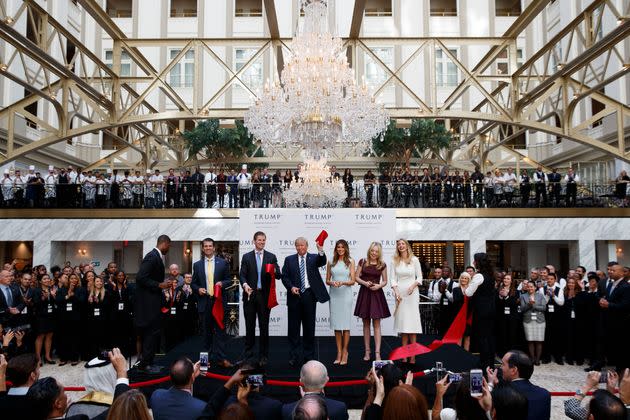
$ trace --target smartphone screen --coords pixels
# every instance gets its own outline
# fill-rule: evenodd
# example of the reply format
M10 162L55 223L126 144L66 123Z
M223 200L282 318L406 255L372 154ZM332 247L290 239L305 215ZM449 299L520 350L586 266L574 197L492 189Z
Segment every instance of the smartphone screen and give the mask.
M255 375L251 375L246 378L246 383L250 384L251 386L259 388L263 386L264 384L264 378L263 374L253 374Z
M470 396L481 396L483 393L483 374L481 369L474 369L470 371Z
M448 378L449 383L457 383L461 382L462 378L462 375L458 373L450 373L449 376L449 380Z
M384 360L376 361L376 360L372 362L372 365L375 371L378 372L382 369L382 367L388 364L393 364L393 361L391 360Z
M208 352L200 352L199 358L200 364L200 369L203 371L207 371L208 369Z

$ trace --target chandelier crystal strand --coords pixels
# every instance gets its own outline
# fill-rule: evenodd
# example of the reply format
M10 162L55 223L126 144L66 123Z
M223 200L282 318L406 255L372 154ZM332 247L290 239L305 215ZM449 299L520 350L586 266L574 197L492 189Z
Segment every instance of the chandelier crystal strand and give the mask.
M309 159L305 161L305 165L301 172L299 181L294 182L290 184L290 188L283 192L286 207L311 208L325 208L340 207L344 202L347 196L343 182L332 177L329 169L324 159Z
M304 29L293 39L291 53L282 72L282 85L268 81L245 115L245 124L249 130L261 143L263 151L288 144L300 146L307 156L314 159L326 159L327 151L339 144L357 146L360 151L367 150L372 139L380 134L386 128L389 118L383 106L375 101L364 82L357 87L353 71L348 64L341 39L330 34L328 27L326 0L301 0L301 5L305 13Z

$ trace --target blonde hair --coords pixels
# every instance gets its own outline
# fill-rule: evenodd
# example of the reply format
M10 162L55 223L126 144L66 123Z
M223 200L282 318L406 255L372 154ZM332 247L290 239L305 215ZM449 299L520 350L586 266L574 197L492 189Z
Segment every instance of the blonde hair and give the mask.
M459 279L460 284L461 284L461 280L464 278L468 280L468 283L470 283L471 279L471 277L469 273L465 271L461 273Z
M393 258L394 265L398 265L400 263L401 259L404 263L409 264L411 263L413 256L409 242L405 239L399 238L401 239L396 240L396 244L395 251ZM407 256L404 260L398 249L398 242L401 242L400 241L404 242L406 244L407 250Z
M370 252L372 248L376 247L378 251L377 262L376 269L380 270L384 268L385 264L382 257L383 254L382 249L382 245L378 242L372 242L368 248L366 261L369 265L370 259Z

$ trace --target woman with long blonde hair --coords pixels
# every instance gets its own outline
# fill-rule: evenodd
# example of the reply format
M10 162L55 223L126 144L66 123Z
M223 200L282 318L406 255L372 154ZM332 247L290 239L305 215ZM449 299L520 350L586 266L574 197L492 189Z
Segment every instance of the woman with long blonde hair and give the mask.
M354 262L350 256L349 247L347 241L341 239L336 242L334 252L333 261L327 263L326 283L329 287L329 291L330 299L329 304L331 329L334 331L337 348L337 356L333 364L347 365L348 357L348 347L350 338L351 314L350 310L352 299L352 286L355 282L354 278L355 272Z
M465 271L460 274L458 282L459 287L454 287L452 292L453 296L453 301L455 309L455 313L459 313L459 310L462 306L469 298L465 293L471 281L471 276L469 272ZM470 347L470 341L471 327L469 323L471 309L469 305L466 320L466 326L462 340L461 345L465 350L469 351Z
M408 241L404 239L398 239L396 242L396 249L393 258L393 262L390 270L391 286L396 299L396 309L394 313L394 327L397 333L401 335L402 345L416 343L416 334L422 333L422 328L419 309L419 297L418 286L422 284L422 272L418 258L412 252ZM409 363L415 363L415 357L411 357ZM408 361L403 358L403 362Z
M94 287L88 292L87 303L86 317L88 336L88 340L86 352L86 360L90 360L96 356L110 345L110 333L109 328L110 318L111 296L104 286L104 280L100 277L96 277L94 281Z
M363 331L365 351L364 361L370 361L370 344L371 340L370 327L371 323L374 330L375 352L375 360L381 360L380 352L381 342L381 329L380 320L391 316L383 290L387 283L387 268L382 257L382 247L380 243L376 242L372 242L369 246L366 259L361 259L355 272L355 281L360 284L360 288L355 308L354 315L362 318L363 324Z

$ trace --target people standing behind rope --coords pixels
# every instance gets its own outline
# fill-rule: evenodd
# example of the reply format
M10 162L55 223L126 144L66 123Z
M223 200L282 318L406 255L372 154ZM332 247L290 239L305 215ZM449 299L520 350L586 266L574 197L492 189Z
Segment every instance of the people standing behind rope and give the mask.
M352 321L350 309L352 302L352 287L355 282L355 265L353 260L350 256L349 247L347 241L340 239L335 244L332 262L327 262L326 283L329 287L329 295L330 327L334 331L337 350L337 355L333 364L346 365L348 361L348 347L350 339L350 330Z
M195 294L192 285L192 274L186 273L182 284L178 286L176 291L177 323L179 327L178 341L184 339L191 337L197 333L197 328L199 315L197 306L198 302L198 294Z
M457 314L453 305L453 290L459 286L459 284L451 279L452 273L450 266L443 266L441 270L442 276L433 287L433 297L438 303L439 312L438 331L439 335L444 335L452 323L452 322Z
M418 258L413 254L408 241L404 239L398 239L396 242L396 248L390 269L390 274L391 286L395 296L396 302L396 308L394 312L394 328L397 334L401 334L402 345L412 344L416 343L416 335L422 333L422 325L418 308L419 296L418 288L422 283L422 272ZM408 362L415 364L415 356L412 356ZM402 362L407 362L406 357Z
M512 275L508 273L503 277L502 282L498 288L496 296L496 351L499 356L503 356L510 348L516 348L518 343L519 321L518 313L519 303L519 295L516 291L516 282L512 279Z
M391 315L383 290L387 283L387 268L382 256L382 245L377 242L372 242L369 247L366 258L359 261L355 276L356 281L361 286L358 295L354 312L354 315L360 317L363 323L363 334L365 350L364 361L369 361L371 357L370 343L371 339L370 329L372 324L374 331L375 353L375 360L381 360L380 350L381 348L381 319L390 317Z
M546 277L546 283L539 291L545 298L546 307L545 314L546 327L545 334L545 348L543 351L542 364L549 363L552 356L557 364L564 365L563 359L565 343L564 340L564 319L563 315L564 309L564 291L557 282L556 273L548 273Z
M42 361L41 355L43 346L44 350L44 361L49 364L54 364L52 357L52 345L53 335L56 328L56 316L55 303L57 288L53 285L49 275L45 273L40 280L39 287L35 289L33 300L36 320L35 327L36 334L35 347L35 353L38 361L41 367Z

